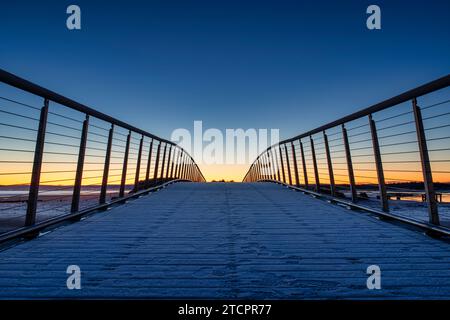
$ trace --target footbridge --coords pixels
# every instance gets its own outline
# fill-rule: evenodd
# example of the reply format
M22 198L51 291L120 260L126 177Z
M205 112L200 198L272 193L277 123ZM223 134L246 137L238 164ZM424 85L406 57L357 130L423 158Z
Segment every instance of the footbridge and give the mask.
M255 159L241 183L208 183L194 159L180 146L0 69L0 298L133 298L372 299L450 299L450 105L449 76L438 79L268 148Z

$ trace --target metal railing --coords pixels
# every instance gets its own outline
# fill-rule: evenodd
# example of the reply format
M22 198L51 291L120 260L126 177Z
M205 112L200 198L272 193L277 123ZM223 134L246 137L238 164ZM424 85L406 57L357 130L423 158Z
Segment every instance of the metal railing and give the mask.
M281 183L302 191L325 197L330 200L368 209L382 215L396 218L431 228L444 226L450 227L450 129L450 75L441 78L322 126L281 142L268 148L253 162L243 180L244 182L269 181ZM427 216L423 215L425 205L427 209Z
M128 124L0 69L0 155L0 241L16 236L31 233L54 222L58 222L68 218L79 218L83 214L165 186L169 183L180 180L201 182L205 180L198 166L187 152L174 143Z

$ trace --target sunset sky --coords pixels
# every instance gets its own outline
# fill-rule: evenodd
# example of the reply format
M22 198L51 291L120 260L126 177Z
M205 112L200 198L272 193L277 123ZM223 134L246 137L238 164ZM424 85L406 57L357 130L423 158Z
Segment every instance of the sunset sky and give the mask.
M382 11L382 30L370 31L366 28L366 7L372 3L360 1L131 1L76 1L82 12L82 31L69 31L65 26L69 1L17 1L3 5L0 11L0 67L34 82L167 139L177 127L192 130L194 121L201 120L205 129L252 128L280 129L282 139L298 134L447 74L450 69L449 17L450 1L377 1ZM250 163L243 165L199 165L207 179L241 181ZM1 184L20 183L27 180L27 176L0 176ZM0 92L10 97L23 98L20 94L1 86ZM53 173L43 177L43 181L66 179L64 175ZM28 167L17 165L11 168L4 165L2 171L29 171ZM440 95L423 100L423 104L442 100ZM415 179L416 173L405 174L404 179ZM448 181L447 176L436 175L437 180ZM0 128L2 134L14 132ZM33 106L41 103L33 98ZM362 172L371 168L360 166ZM445 158L448 154L432 155ZM60 165L63 171L70 166ZM445 135L449 131L442 131L438 135ZM93 164L93 170L102 166ZM130 182L134 178L130 170Z

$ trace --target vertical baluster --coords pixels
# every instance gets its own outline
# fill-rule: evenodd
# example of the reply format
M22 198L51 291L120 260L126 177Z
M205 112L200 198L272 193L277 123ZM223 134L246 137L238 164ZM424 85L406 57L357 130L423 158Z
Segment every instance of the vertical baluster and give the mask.
M426 198L428 206L429 222L435 225L440 225L440 221L438 212L438 208L434 189L434 185L432 175L432 171L429 156L425 132L423 124L422 116L420 107L417 104L417 100L415 97L412 102L418 143L423 175Z
M260 175L259 160L259 155L255 162L255 175L256 173L255 181L258 181L260 179Z
M164 181L164 173L166 157L167 145L167 143L165 143L164 148L162 162L161 166L160 179L161 183L165 182Z
M282 179L283 183L286 183L286 179L285 174L284 164L282 152L281 146L279 146L279 153L281 166L282 172Z
M190 171L190 160L188 154L186 157L186 179L190 181L191 180Z
M193 173L193 168L194 170L193 164L193 160L191 157L189 160L189 178L192 182L194 180Z
M183 176L185 180L188 180L188 176L187 171L188 167L187 166L188 162L188 158L187 153L184 154L183 167Z
M273 150L273 154L276 165L277 177L277 181L280 181L281 183L281 179L280 164L278 152L279 148L277 148Z
M262 163L263 175L262 179L265 180L267 180L267 166L264 154L262 154L261 159Z
M347 131L344 124L342 124L343 142L344 140L345 151L347 163L350 187L351 192L352 202L356 202L357 200L357 192L356 187L352 162L350 146L349 144Z
M126 143L125 152L124 156L122 173L121 182L119 193L119 198L120 198L124 197L125 191L125 187L127 175L127 170L129 153L131 136L131 131L128 132Z
M174 179L174 171L175 163L177 155L177 151L178 151L176 147L174 147L174 149L172 161L170 174L170 178L171 180Z
M291 166L290 168L290 165L289 156L287 148L287 146L285 143L284 147L286 158L287 167L288 175L288 180L290 185L292 185Z
M177 150L179 151L178 153L178 157L176 165L175 174L176 179L180 179L180 166L182 165L180 165L182 157L182 152L181 150Z
M140 168L141 167L142 153L144 137L142 134L140 141L138 155L136 167L135 179L134 188L134 192L137 192L139 189Z
M312 155L313 167L315 179L315 190L318 192L320 192L320 183L318 170L316 157L314 143L312 136L310 136L311 151Z
M381 206L383 211L388 212L389 210L388 197L385 182L384 173L379 143L376 126L375 122L370 113L369 117L369 122L371 133L372 140L372 144L374 155L377 174L378 184L380 196Z
M258 160L258 166L259 176L258 180L262 180L263 178L263 169L261 159L261 157L259 157Z
M299 186L300 184L298 169L297 159L296 156L294 144L295 143L291 142L291 149L293 158L294 168L294 173L296 182L296 186Z
M45 136L48 114L49 103L48 99L44 99L44 106L41 108L39 124L36 140L32 173L29 191L28 201L27 206L27 210L25 222L25 226L31 226L35 224L36 217L36 213L39 190L41 172L43 155L44 154Z
M151 139L150 146L149 145L149 150L147 162L146 175L146 185L148 188L150 176L151 163L153 148L153 139Z
M264 154L267 167L267 180L272 180L272 171L269 155L268 151L266 151L265 154Z
M111 128L109 130L108 139L105 157L104 168L103 172L101 190L100 192L99 203L102 204L106 203L106 198L108 182L109 171L111 159L112 145L114 130L114 124L111 124Z
M183 150L183 156L181 157L180 170L181 170L180 173L180 179L185 180L186 180L185 172L186 172L185 160L186 156Z
M267 158L269 169L269 179L272 180L276 180L274 179L273 168L273 163L271 155L271 150L270 148L266 151L267 157Z
M165 176L166 180L167 181L169 177L169 173L171 161L172 153L172 145L169 145L169 152L167 160L166 177Z
M255 161L255 182L259 180L259 170L258 165L259 167L258 161L258 157Z
M158 145L156 155L155 165L153 177L153 183L155 186L158 182L158 174L160 158L161 150L161 146L162 142L160 141L158 141Z
M309 187L308 178L307 170L306 166L304 150L302 141L300 139L299 141L301 154L302 164L304 178L305 184L305 188L307 188Z
M276 168L275 159L274 159L272 147L270 147L268 151L267 150L270 164L271 172L271 179L275 181L277 180L276 175Z
M83 123L82 132L81 134L79 150L77 166L74 186L71 207L71 212L73 213L79 211L79 204L81 192L82 179L83 173L84 164L86 149L87 140L89 124L89 117L87 114Z
M323 131L323 135L325 148L327 161L328 169L330 184L330 192L331 196L335 196L335 182L334 177L333 168L330 150L329 146L328 139L327 135L325 131Z

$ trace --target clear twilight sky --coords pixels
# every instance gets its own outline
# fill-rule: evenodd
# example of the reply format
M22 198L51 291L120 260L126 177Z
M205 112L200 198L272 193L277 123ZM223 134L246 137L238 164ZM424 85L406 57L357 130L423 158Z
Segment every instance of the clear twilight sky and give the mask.
M281 139L290 137L449 73L450 67L450 0L424 1L242 1L227 0L191 1L121 1L18 1L3 2L0 6L0 67L64 95L165 138L169 138L175 128L193 129L193 120L202 120L204 128L279 128ZM82 31L69 31L66 27L66 7L71 4L80 5L82 14ZM382 30L371 31L366 28L366 7L371 4L380 5L382 14ZM236 179L242 178L247 165L226 176Z

